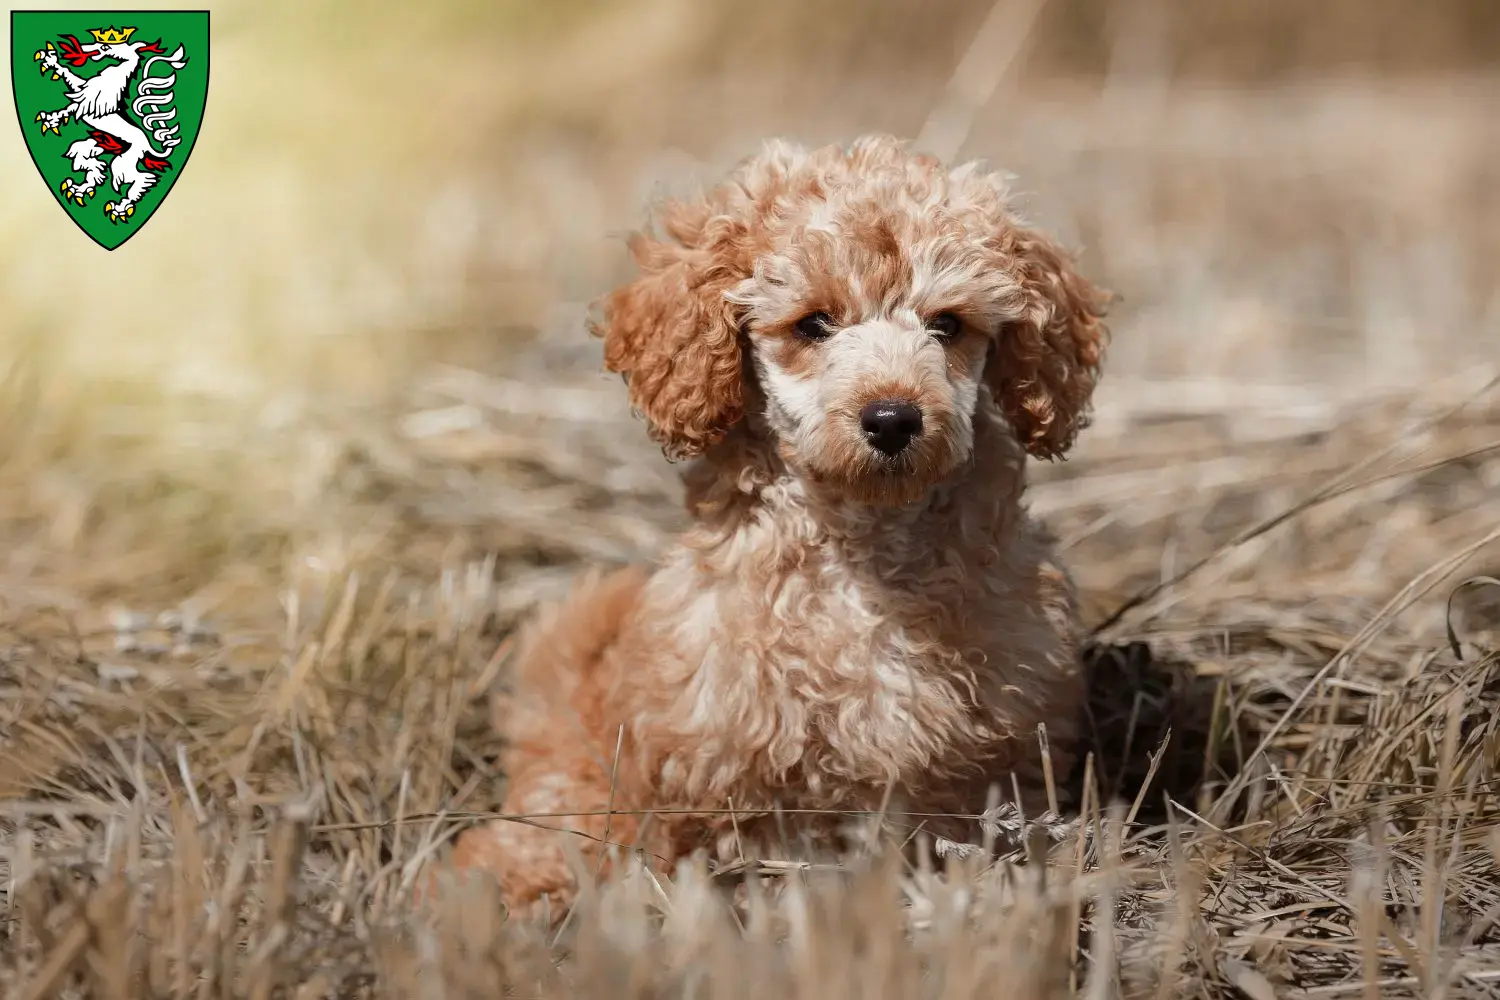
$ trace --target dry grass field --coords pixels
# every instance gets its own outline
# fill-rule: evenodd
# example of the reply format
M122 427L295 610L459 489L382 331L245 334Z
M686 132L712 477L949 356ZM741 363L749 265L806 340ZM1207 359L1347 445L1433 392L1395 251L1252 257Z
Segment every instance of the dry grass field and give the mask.
M0 318L0 981L8 996L797 998L1494 997L1500 994L1500 143L1500 21L1489 4L1291 3L1051 0L728 4L717 0L298 4L269 0L213 5L213 78L204 130L181 182L141 235L109 255L74 230L44 193L16 133L0 142ZM1031 504L1062 536L1097 632L1091 652L1090 759L1066 781L1085 803L1079 815L974 817L1001 860L951 857L946 871L913 870L879 853L788 871L748 858L730 869L637 870L586 895L558 934L507 921L483 885L450 885L430 910L413 908L411 887L463 826L495 814L503 784L482 694L506 667L509 631L583 567L652 559L680 523L677 474L651 446L580 322L587 302L627 272L621 240L652 193L708 180L770 134L831 142L873 129L944 142L1013 170L1032 214L1082 249L1085 270L1123 295L1096 422L1068 462L1036 467Z

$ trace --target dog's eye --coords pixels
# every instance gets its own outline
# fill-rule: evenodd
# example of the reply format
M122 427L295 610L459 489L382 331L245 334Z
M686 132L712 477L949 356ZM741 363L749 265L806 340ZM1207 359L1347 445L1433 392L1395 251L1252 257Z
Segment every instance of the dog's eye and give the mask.
M834 332L832 319L827 313L817 312L804 317L796 323L795 327L799 335L809 340L820 341L828 338Z
M927 327L937 337L944 340L950 340L956 337L962 330L962 321L957 315L951 312L945 312L932 317L928 322Z

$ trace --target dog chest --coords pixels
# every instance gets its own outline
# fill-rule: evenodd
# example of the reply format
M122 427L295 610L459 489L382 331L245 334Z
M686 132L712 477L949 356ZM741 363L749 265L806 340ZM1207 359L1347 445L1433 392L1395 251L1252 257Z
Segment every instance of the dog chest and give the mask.
M761 588L730 584L700 588L686 604L677 636L695 665L676 705L700 761L723 761L723 772L713 784L729 781L733 769L761 771L764 780L773 784L795 771L813 794L834 783L881 783L939 766L941 759L984 738L985 728L976 710L971 666L962 654L941 639L940 622L892 615L869 585L823 563L810 561Z

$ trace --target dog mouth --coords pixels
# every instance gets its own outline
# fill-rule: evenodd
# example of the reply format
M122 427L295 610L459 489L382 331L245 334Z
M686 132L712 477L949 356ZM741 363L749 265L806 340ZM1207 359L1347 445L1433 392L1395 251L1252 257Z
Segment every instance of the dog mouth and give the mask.
M865 477L899 479L915 478L921 470L916 447L911 447L897 454L888 454L872 446L867 449L865 455L865 469L861 472Z
M840 478L840 491L846 499L875 506L902 506L919 502L927 495L930 489L942 480L942 476L926 475L914 462L879 458L855 476Z
M921 499L931 487L944 480L956 464L937 425L932 423L899 449L892 448L889 441L874 442L856 415L840 414L810 452L800 454L798 463L817 481L848 500L880 506L909 504Z

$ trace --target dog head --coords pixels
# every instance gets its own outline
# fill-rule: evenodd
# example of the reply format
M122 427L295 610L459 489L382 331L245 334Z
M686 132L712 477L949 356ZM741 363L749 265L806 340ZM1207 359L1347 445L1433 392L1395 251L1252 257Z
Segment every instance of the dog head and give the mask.
M1064 455L1087 420L1107 333L1102 323L1105 296L1079 275L1058 245L1011 214L1002 180L972 164L952 170L888 137L868 137L846 147L806 151L786 143L772 143L702 199L663 205L655 232L632 238L639 278L606 298L595 332L604 338L606 365L626 377L632 402L670 458L700 455L745 419L748 406L763 407L763 425L789 467L852 500L870 503L908 503L964 465L973 453L978 408L997 406L1019 443L1032 455L1048 459Z

